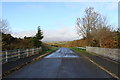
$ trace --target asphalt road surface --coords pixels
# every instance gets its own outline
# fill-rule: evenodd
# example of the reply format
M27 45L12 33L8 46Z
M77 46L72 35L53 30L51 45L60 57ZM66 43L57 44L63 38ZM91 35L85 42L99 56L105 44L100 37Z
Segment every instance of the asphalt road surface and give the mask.
M5 77L8 78L113 78L110 75L105 72L89 61L83 57L77 54L71 50L67 48L61 48L59 49L55 52L45 57L44 58L26 66L11 74Z

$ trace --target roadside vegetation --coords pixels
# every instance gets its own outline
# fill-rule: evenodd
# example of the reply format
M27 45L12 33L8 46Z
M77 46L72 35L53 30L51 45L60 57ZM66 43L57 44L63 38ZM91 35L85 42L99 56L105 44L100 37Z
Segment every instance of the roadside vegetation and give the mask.
M72 47L71 49L79 52L85 52L86 50L85 49Z
M85 49L77 48L75 47L70 48L77 53L81 55L84 55L88 57L91 55L92 56L98 56L98 54L85 51L87 50ZM88 53L87 55L85 54Z
M95 53L87 52L86 49L77 48L75 47L70 48L77 53L80 54L89 53L91 55L96 56L98 55ZM89 55L85 55L88 56L89 56Z
M120 50L120 28L114 29L114 26L113 26L109 24L108 25L107 18L100 13L95 11L94 8L90 7L85 9L85 13L83 17L79 18L77 18L76 22L76 26L75 26L77 33L81 38L82 35L82 38L78 40L71 41L65 44L60 44L56 46L70 47L74 47L83 46L81 47L90 46L95 47L110 48L119 48Z
M57 50L59 47L57 47L51 46L43 42L42 45L42 50L43 48L42 52L45 53L51 53Z
M39 25L38 28L37 30L38 30L35 36L31 37L26 37L26 36L23 38L19 38L13 37L10 33L10 29L9 31L10 27L8 26L8 22L5 20L1 20L0 23L1 24L0 27L1 31L0 31L2 42L2 50L4 51L5 50L9 50L22 49L31 48L35 48L42 47L42 51L44 51L42 53L55 51L57 48L57 47L50 46L50 45L45 43L41 41L43 38L44 37L43 34L42 30L41 30Z
M13 37L10 33L8 22L5 20L0 20L0 29L1 31L0 32L1 36L0 36L2 40L2 44L0 45L2 45L2 49L3 51L6 50L23 49L30 48L37 48L41 46L42 44L41 40L43 39L43 34L40 28L40 26L38 26L38 31L35 36L31 37L26 37L26 36L23 38L19 38Z

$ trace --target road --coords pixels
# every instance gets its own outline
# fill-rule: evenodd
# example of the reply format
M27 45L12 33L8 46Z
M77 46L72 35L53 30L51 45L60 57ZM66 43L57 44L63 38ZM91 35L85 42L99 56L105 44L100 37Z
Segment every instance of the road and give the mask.
M8 78L113 78L110 75L105 72L89 61L83 57L77 54L71 50L67 48L59 48L58 50L47 56L42 59L35 62L31 64L29 64L26 66L11 74L5 77Z

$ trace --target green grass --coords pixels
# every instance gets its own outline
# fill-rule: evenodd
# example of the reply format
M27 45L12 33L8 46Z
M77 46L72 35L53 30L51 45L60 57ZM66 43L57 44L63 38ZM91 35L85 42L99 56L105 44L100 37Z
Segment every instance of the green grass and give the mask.
M80 54L84 54L85 52L90 54L94 56L98 56L98 54L90 52L88 52L84 49L73 47L71 49L76 52Z
M47 53L47 52L51 53L57 50L59 48L57 47L51 47L48 49L46 49L41 52L43 53Z
M76 51L79 52L86 52L86 50L84 49L72 47L71 49Z

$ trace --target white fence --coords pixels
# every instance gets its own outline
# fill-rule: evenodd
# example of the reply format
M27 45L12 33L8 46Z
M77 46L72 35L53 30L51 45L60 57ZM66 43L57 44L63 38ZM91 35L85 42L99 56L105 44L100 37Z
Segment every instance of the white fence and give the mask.
M116 60L120 59L120 49L115 49L107 48L93 47L88 47L87 45L86 50L87 51L92 52L106 57L110 58L114 60Z
M2 51L0 55L0 57L2 57L1 61L0 62L4 63L16 60L18 59L27 57L35 54L39 51L41 50L41 46L40 48L36 48L26 49L20 49L14 50Z

